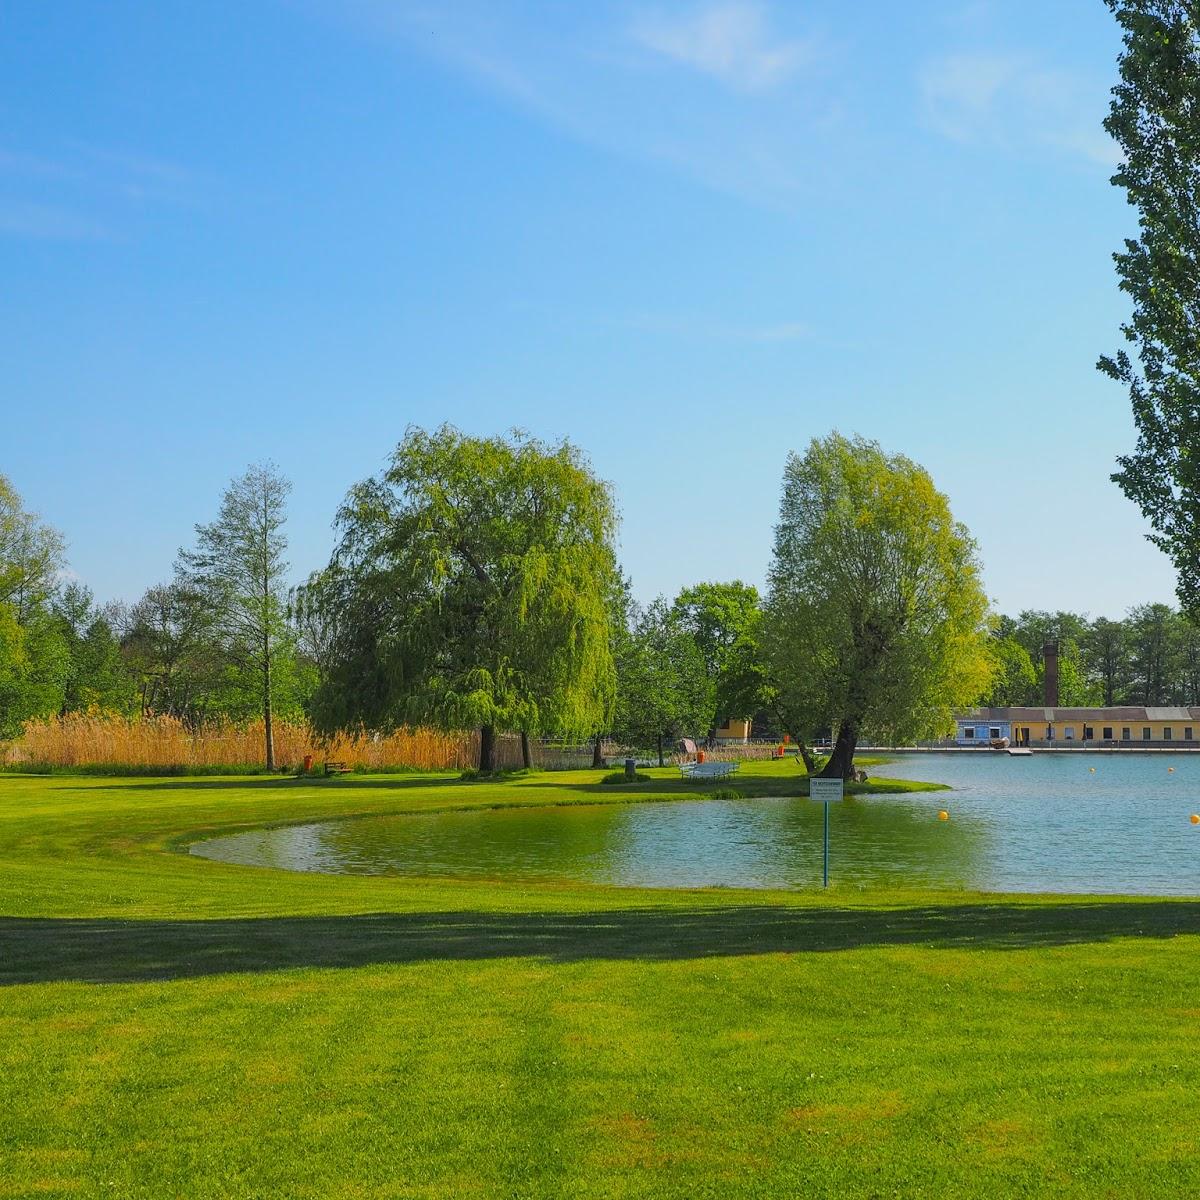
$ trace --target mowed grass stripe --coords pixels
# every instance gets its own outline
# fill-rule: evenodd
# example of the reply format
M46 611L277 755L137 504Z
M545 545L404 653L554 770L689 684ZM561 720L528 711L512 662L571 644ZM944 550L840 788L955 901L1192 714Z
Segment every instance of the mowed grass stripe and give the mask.
M542 802L596 803L592 773L500 784L423 783L414 787L239 782L222 788L146 787L148 780L0 779L0 1196L740 1197L811 1196L1181 1196L1200 1187L1194 1101L1200 906L1196 902L887 892L778 893L626 891L594 887L296 875L210 863L179 852L188 839L213 830L350 813ZM795 767L769 763L746 773L767 790L797 787ZM695 793L660 775L658 797Z

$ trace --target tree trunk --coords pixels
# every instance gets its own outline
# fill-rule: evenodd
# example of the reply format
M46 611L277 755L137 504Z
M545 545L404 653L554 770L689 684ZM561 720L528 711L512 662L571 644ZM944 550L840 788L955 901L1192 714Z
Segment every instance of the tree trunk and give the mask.
M605 766L602 750L602 734L596 733L594 741L592 766L596 769L601 769Z
M494 726L485 725L480 728L480 742L479 771L489 773L496 771L496 739Z
M264 639L264 707L263 711L264 719L265 754L266 766L268 770L275 770L275 751L273 733L272 689L273 691L271 657L268 635Z
M522 764L525 769L530 769L532 765L529 737L527 731L523 730L520 733L520 739L522 759Z
M811 775L816 773L817 763L816 758L812 751L804 741L797 739L796 742L801 759L806 767L806 771Z
M657 737L658 766L662 768L665 764L663 749L663 741L661 733Z
M858 738L857 723L852 720L844 720L840 725L832 753L825 767L819 775L823 778L839 778L845 780L854 780L854 757Z

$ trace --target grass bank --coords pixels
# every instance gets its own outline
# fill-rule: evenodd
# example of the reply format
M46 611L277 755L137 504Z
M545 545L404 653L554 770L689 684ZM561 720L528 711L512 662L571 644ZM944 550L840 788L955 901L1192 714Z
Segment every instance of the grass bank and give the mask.
M181 853L189 840L233 829L346 815L524 804L620 803L703 793L663 771L642 785L600 786L601 771L471 783L436 774L323 780L0 777L0 1196L376 1197L1125 1196L1180 1196L1200 1186L1192 1102L1200 1074L1191 1051L1200 905L1191 901L986 896L942 893L659 891L295 874L217 864ZM746 794L785 793L805 786L793 763L747 763L735 783Z

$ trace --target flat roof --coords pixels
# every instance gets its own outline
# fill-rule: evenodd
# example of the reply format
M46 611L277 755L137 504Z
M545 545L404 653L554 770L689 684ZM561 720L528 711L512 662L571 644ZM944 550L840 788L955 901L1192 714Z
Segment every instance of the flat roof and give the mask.
M1181 722L1200 721L1200 707L1162 706L1065 707L1030 707L982 708L958 715L955 719L960 722L1038 722L1051 724L1066 721L1108 722L1112 723L1144 721L1159 722L1176 721Z

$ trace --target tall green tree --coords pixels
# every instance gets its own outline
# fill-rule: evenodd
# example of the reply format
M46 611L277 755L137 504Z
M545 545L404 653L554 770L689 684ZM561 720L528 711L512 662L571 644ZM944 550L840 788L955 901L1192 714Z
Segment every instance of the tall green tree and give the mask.
M1089 626L1081 642L1087 674L1098 683L1102 705L1112 706L1124 700L1131 672L1127 631L1123 622L1098 617Z
M102 610L96 606L92 593L85 586L73 582L63 587L53 603L53 613L64 640L68 665L61 711L65 713L96 709L127 714L136 709L136 687L134 677L124 657L116 627L117 613L115 609Z
M202 595L179 578L171 583L151 586L125 616L122 650L131 673L137 678L142 715L168 715L193 723L228 713L228 672L215 621L215 615Z
M11 605L17 620L25 624L35 613L45 610L58 588L58 582L65 563L64 541L58 531L46 524L34 513L27 510L9 480L0 474L0 603Z
M1179 658L1183 630L1180 616L1168 605L1155 603L1133 607L1129 612L1127 622L1133 669L1132 695L1138 703L1153 706L1169 705L1179 699L1176 685L1179 677Z
M683 618L660 597L635 614L629 637L623 641L617 664L617 699L614 731L619 739L638 748L655 746L660 766L664 764L664 744L687 734L699 736L712 725L715 701L715 684L708 674L703 653Z
M767 693L767 683L758 641L761 618L761 603L757 588L739 580L725 583L713 582L701 583L682 590L673 602L672 611L679 623L692 634L703 657L706 672L715 690L715 720L718 725L730 719L751 717L764 705Z
M28 659L25 647L25 631L17 619L15 605L0 602L0 739L11 738L19 732L24 713L25 686L28 673Z
M1099 359L1099 369L1128 388L1138 435L1134 452L1118 459L1119 470L1112 477L1150 520L1150 539L1169 556L1176 570L1179 601L1190 615L1200 613L1200 107L1200 26L1195 5L1188 0L1105 0L1121 27L1124 43L1106 129L1119 145L1124 159L1111 181L1123 189L1138 215L1138 232L1114 258L1122 291L1131 299L1132 316L1121 328L1129 348Z
M226 488L216 521L196 527L195 549L180 551L179 576L186 586L204 599L227 658L241 670L252 683L264 723L264 757L267 768L275 767L273 724L279 659L289 653L292 637L287 604L287 500L292 485L272 463L255 464Z
M987 607L974 542L952 515L947 500L923 469L903 456L886 454L876 442L834 434L812 442L804 456L790 455L786 465L764 628L764 642L776 681L806 735L828 726L837 731L833 751L823 774L850 779L858 740L868 730L902 740L948 729L954 708L977 701L988 691L994 664L988 648Z
M994 638L990 646L995 664L995 673L987 704L997 707L1020 706L1036 703L1037 673L1028 650L1018 639L1012 636Z
M25 507L8 479L0 475L0 733L12 737L27 719L46 716L62 710L71 665L63 627L52 609L65 562L62 536Z
M609 627L616 517L609 486L595 477L581 452L568 442L552 445L521 435L476 439L445 425L433 432L410 428L382 476L353 488L339 515L341 542L327 570L310 587L309 602L319 604L329 640L327 672L314 701L314 717L324 729L364 726L381 730L412 722L480 730L480 768L494 770L498 730L588 736L610 722L615 678Z

